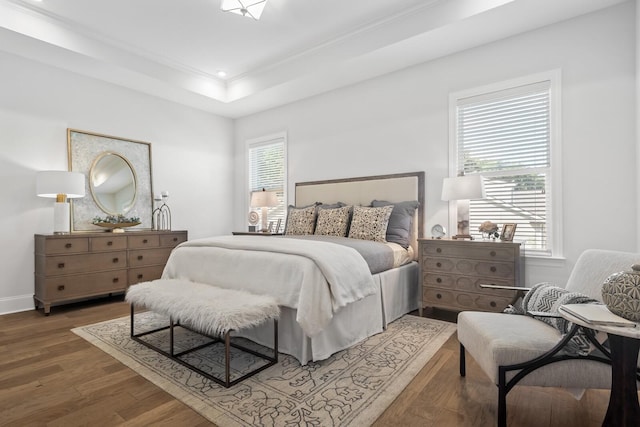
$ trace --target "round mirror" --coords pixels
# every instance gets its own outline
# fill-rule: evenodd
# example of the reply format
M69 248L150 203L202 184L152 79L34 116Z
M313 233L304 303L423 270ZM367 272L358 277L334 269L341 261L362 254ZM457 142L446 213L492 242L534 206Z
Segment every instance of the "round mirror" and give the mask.
M123 215L131 209L135 203L137 191L137 182L135 172L129 161L121 155L110 152L104 152L95 159L91 167L89 175L89 186L94 200L100 209L106 213L112 215Z

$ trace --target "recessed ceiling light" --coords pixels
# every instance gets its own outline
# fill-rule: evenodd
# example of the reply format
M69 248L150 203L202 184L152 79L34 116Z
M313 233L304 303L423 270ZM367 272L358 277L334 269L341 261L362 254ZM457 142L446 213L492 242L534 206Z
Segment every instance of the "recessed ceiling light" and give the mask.
M218 71L217 71L216 75L221 78L223 78L227 76L227 73L225 71L221 70L220 70Z

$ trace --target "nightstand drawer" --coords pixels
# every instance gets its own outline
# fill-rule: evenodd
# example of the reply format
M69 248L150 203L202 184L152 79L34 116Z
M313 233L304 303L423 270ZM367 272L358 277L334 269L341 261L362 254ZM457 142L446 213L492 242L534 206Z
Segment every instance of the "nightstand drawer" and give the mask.
M43 270L45 275L49 276L82 273L88 271L95 271L121 269L127 267L127 251L117 251L115 252L96 253L65 256L37 257L43 260L45 266Z
M514 275L514 270L513 263L477 261L468 259L428 258L423 258L422 263L423 271L432 272L441 272L470 275L470 274L501 278L512 278Z
M513 280L497 279L492 279L483 277L440 274L426 272L423 276L423 283L426 287L453 290L458 290L470 292L483 293L489 295L504 296L502 297L513 298L517 291L481 288L480 285L492 285L513 286Z
M160 249L146 250L135 250L129 251L128 261L131 268L142 266L156 265L160 264L164 267L173 248L158 248Z
M424 255L431 257L451 257L484 260L512 261L515 254L515 250L512 246L508 246L502 243L494 242L478 245L471 243L477 246L462 246L457 243L461 242L440 241L439 243L428 245L424 248L425 250Z

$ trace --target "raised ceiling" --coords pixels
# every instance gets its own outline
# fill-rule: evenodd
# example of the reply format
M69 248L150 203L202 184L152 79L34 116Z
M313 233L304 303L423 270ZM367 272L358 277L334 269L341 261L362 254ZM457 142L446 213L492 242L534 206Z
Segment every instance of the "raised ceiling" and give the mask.
M117 0L99 1L77 0L0 0L0 50L227 117L240 117L364 80L436 58L623 2L617 0L269 0L259 21L220 11L220 0ZM226 71L227 77L218 77L218 71Z

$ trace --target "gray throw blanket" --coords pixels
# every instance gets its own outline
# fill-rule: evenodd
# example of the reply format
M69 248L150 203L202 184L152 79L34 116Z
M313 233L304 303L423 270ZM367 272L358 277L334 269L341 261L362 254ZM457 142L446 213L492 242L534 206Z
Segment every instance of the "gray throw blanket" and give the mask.
M527 315L531 316L556 328L563 336L567 334L571 327L572 323L561 317L558 311L559 307L564 304L593 303L598 303L598 301L586 295L576 292L571 292L566 290L551 283L544 282L534 285L515 306L511 305L504 310L505 313ZM567 344L565 348L565 353L569 354L588 355L593 349L593 345L587 338L581 329ZM548 317L536 316L536 313L543 313L558 316L556 317Z

